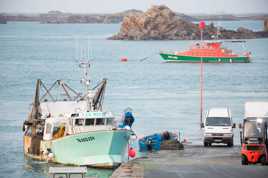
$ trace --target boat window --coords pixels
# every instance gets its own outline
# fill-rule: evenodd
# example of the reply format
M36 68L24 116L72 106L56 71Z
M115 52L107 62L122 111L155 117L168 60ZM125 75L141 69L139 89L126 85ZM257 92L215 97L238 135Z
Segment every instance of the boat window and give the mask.
M82 174L74 173L72 174L70 174L70 178L83 178L83 175Z
M52 130L52 125L49 123L47 123L46 126L46 134L50 134L52 132L51 128Z
M78 113L75 113L71 114L71 117L78 117L80 115Z
M64 136L65 130L65 126L63 125L59 126L57 126L53 128L53 139L59 138Z
M28 127L25 133L25 135L30 136L32 135L32 127Z
M102 118L97 118L96 121L96 125L104 125L104 119Z
M86 119L85 124L86 126L93 125L94 125L94 120L96 119Z
M83 126L84 124L84 119L76 119L75 121L75 125L79 126Z
M54 127L53 128L53 135L55 135L60 129L61 128L56 126Z
M112 125L113 123L113 118L107 118L106 123L106 125Z
M55 178L67 178L67 174L58 173L53 176Z

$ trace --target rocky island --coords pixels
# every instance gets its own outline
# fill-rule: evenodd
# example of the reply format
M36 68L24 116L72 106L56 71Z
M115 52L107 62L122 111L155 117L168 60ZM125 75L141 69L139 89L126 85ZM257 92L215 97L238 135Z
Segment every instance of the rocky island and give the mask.
M200 39L200 31L197 24L191 22L181 18L178 18L177 14L171 11L168 7L162 5L160 6L153 6L147 11L143 13L134 14L125 16L122 23L119 33L107 39L116 40L196 40ZM236 30L229 30L222 28L217 28L211 22L204 31L204 40L216 39L217 34L220 39L248 39L255 38L268 37L267 31L255 32L251 30L241 27Z

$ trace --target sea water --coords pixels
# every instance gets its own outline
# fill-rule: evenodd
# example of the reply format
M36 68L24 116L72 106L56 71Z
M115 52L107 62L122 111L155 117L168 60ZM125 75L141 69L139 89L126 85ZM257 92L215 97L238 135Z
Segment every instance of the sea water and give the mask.
M199 88L200 64L164 63L158 54L162 50L185 50L195 41L114 41L105 39L120 30L120 24L42 24L30 22L11 22L0 26L0 166L0 177L15 177L40 178L47 177L48 164L41 162L28 160L23 156L22 129L22 123L27 117L33 97L36 79L42 79L48 86L58 79L62 79L78 90L82 89L80 84L81 72L77 65L81 51L77 50L79 45L89 49L82 52L84 56L88 54L91 60L91 68L90 75L92 87L103 78L107 78L108 82L104 104L105 109L113 112L119 119L125 107L132 107L135 118L134 129L140 137L150 134L167 130L182 134L185 139L193 144L202 144L202 132L200 128L199 97ZM241 123L243 118L245 101L268 101L268 39L252 39L243 44L226 43L225 46L236 51L247 50L252 52L252 63L242 64L204 64L205 84L204 101L205 109L212 107L231 107L234 123ZM231 21L219 23L233 30L242 25L255 30L261 30L263 25L262 21ZM89 169L89 174L107 178L113 171ZM235 144L239 146L239 133L237 128L235 134ZM129 62L120 62L120 57L127 57Z

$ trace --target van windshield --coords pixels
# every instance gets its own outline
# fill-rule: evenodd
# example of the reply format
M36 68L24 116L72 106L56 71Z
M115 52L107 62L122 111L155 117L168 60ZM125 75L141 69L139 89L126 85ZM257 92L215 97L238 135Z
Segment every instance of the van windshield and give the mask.
M226 117L208 117L206 120L206 126L231 126L231 122L230 118Z

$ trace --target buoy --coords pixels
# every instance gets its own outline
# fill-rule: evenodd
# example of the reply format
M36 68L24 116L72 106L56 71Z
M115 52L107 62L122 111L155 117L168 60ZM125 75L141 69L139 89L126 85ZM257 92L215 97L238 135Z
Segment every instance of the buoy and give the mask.
M127 57L123 57L119 60L122 62L127 62L128 60L128 58Z
M134 158L136 156L136 152L135 149L131 148L130 148L128 152L129 157Z

